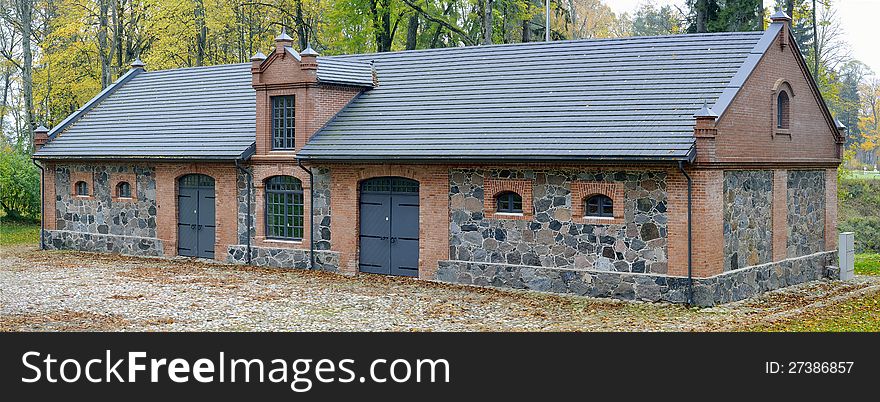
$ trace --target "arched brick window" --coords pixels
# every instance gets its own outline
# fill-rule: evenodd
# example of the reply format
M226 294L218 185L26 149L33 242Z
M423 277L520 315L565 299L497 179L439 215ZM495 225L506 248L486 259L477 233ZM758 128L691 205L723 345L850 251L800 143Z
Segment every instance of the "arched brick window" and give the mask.
M301 181L294 176L271 176L265 180L265 211L266 237L271 239L292 240L298 240L303 238L304 226L304 215L303 190Z
M498 194L496 197L496 213L523 213L523 203L522 196L512 191L506 191Z
M790 99L788 93L785 91L780 91L777 96L776 118L776 122L777 128L788 129L790 122Z
M128 182L124 181L120 181L116 186L116 196L119 198L131 198L132 196L131 186Z
M89 194L88 184L84 181L79 181L75 183L75 194L78 196L88 196Z
M600 194L589 196L585 201L585 217L606 218L613 218L613 202L610 197Z

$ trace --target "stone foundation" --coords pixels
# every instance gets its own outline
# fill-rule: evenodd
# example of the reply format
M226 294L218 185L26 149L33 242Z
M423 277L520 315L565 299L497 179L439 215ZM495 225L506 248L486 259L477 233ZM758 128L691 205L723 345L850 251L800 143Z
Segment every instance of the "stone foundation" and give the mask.
M263 247L251 247L252 255L251 265L277 267L282 268L309 269L310 263L309 250L303 249L269 248ZM331 272L339 272L339 252L320 250L316 250L315 257L316 269ZM247 264L247 245L234 245L228 247L227 261L231 263L240 264Z
M596 297L608 297L627 300L661 301L684 304L687 300L687 277L640 273L603 271L552 267L540 267L506 264L447 260L440 262L435 280L451 283L521 289ZM693 278L694 304L705 307L741 300L775 289L823 278L838 279L840 273L830 266L835 265L837 252L829 251L730 271L710 278Z
M164 256L163 245L161 239L143 237L87 233L62 230L45 230L43 234L46 250L73 250L95 252L105 252L139 256Z

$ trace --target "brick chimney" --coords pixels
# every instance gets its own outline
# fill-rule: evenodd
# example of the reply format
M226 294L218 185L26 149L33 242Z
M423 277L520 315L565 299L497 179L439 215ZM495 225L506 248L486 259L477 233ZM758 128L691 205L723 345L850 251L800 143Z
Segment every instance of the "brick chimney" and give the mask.
M285 53L285 47L291 47L293 43L293 38L286 34L286 27L282 27L282 31L279 36L275 38L276 53L284 57Z
M48 141L49 137L48 138L49 129L41 124L41 125L34 130L34 142L33 140L34 152L35 152L42 148Z
M261 70L262 63L266 60L267 56L260 51L259 51L250 58L251 63L252 83L254 85L260 83L262 71Z
M781 48L786 48L789 44L789 34L791 21L791 17L787 15L784 11L780 10L771 15L770 18L773 24L782 24L783 28L780 35L779 42Z
M836 139L836 143L838 146L837 154L838 152L838 158L842 158L843 155L843 151L847 136L847 127L835 117L834 121L835 127L838 133L838 135Z
M708 105L705 101L703 107L693 115L696 121L694 131L694 135L696 139L697 162L710 162L715 160L715 151L716 147L715 142L717 134L717 129L715 126L716 120L719 116Z
M300 63L300 68L303 70L317 70L318 66L317 62L317 58L319 55L308 43L307 46L300 54L301 58Z

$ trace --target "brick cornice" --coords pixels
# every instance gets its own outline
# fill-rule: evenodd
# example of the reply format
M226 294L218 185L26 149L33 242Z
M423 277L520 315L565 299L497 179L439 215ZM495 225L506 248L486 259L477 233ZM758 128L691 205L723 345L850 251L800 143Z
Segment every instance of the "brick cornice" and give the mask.
M280 90L289 89L308 88L312 88L320 86L320 84L313 82L289 82L285 83L266 83L254 84L253 88L258 91Z

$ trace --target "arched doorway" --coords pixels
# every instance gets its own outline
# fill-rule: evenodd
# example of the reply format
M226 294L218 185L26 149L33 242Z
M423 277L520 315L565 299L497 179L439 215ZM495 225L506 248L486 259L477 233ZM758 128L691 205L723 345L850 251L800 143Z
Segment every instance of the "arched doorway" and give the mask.
M419 245L419 183L413 180L397 177L379 177L363 181L360 186L360 245L359 268L362 272L418 277Z
M178 230L177 247L178 255L205 258L214 258L215 231L215 186L214 179L206 175L198 174L189 174L181 177L178 182Z

